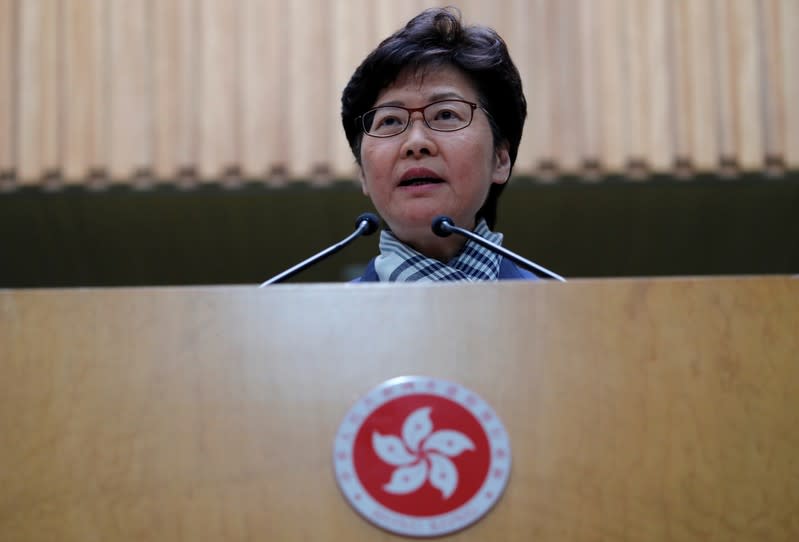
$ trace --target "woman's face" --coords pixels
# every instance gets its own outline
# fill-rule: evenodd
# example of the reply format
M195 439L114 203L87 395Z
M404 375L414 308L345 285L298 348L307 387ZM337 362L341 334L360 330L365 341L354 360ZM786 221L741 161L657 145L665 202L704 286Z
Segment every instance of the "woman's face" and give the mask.
M484 111L479 108L474 111L473 121L468 127L454 132L440 132L430 129L423 121L421 111L411 114L411 124L403 133L385 138L375 138L364 133L361 148L361 181L364 194L370 197L377 210L398 238L418 248L430 242L432 220L439 214L450 216L456 225L471 229L475 224L475 215L485 202L491 183L506 183L510 168L510 160L505 144L495 149L490 123ZM441 99L459 99L479 104L478 93L469 79L458 69L451 65L417 72L405 72L379 95L374 106L396 105L418 109ZM411 179L428 179L420 182Z

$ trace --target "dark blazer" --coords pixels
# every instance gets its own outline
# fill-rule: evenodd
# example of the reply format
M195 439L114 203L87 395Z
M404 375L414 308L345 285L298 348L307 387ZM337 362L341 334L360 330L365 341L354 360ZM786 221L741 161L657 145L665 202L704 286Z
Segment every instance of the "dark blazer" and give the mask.
M538 277L529 271L517 266L510 260L506 258L501 258L499 273L499 280L538 280ZM363 274L351 282L379 282L379 278L375 269L375 259L372 259L368 264Z

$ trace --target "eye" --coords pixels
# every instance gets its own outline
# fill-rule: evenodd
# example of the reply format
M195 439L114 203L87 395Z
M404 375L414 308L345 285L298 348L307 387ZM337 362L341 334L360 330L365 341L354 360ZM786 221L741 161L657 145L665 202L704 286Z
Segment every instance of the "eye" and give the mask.
M402 124L401 120L395 115L388 114L384 115L379 115L379 114L375 117L375 121L373 124L373 128L378 129L382 127L394 127L397 125Z
M400 108L386 106L377 108L366 114L364 118L367 132L376 135L390 135L401 132L407 123L408 116L406 111Z
M460 129L468 125L471 119L471 105L465 102L454 100L447 100L439 102L433 103L426 109L425 113L428 124L432 129L443 131L452 131Z
M436 111L434 119L443 121L454 120L463 120L463 114L454 108L446 107Z

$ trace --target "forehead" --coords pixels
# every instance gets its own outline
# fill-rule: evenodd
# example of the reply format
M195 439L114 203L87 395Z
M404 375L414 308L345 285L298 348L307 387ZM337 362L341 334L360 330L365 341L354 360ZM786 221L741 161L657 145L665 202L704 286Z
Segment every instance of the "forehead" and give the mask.
M388 103L407 106L422 105L439 99L454 98L465 99L469 101L478 101L478 94L475 86L467 75L459 69L451 65L445 65L437 66L433 65L414 69L409 68L401 71L395 81L380 92L374 105L382 105Z

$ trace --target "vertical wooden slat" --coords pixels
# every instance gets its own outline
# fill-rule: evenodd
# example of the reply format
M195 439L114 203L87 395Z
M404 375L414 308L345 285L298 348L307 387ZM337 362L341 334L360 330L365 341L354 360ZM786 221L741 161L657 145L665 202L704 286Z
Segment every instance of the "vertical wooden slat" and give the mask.
M16 166L15 153L15 138L16 96L15 92L16 66L15 46L16 42L16 34L18 26L16 4L16 0L0 0L0 188L2 188L4 175L10 177Z
M345 138L340 116L341 106L341 94L356 68L377 44L371 37L373 25L369 24L371 10L376 8L378 4L370 1L360 0L347 2L336 2L331 5L330 17L335 30L331 47L331 60L333 83L333 94L330 101L330 137L334 176L341 178L357 179L357 168L355 160ZM394 3L383 2L380 8L389 13Z
M716 109L717 101L714 90L714 79L713 68L715 61L712 55L713 50L712 29L714 22L711 17L712 13L712 4L704 0L699 2L688 0L685 5L688 22L687 35L689 52L691 59L688 69L688 78L690 90L691 110L690 128L691 134L691 157L696 171L709 172L717 166L719 159L716 119Z
M42 61L41 99L40 103L42 123L40 137L42 171L46 178L51 175L62 176L62 139L63 116L65 105L63 98L63 11L61 2L43 2L42 7L42 34L38 37L42 42Z
M625 128L628 124L629 115L628 104L624 102L625 89L620 38L623 33L623 14L621 0L609 0L602 3L599 13L599 42L597 46L600 52L600 99L599 103L602 140L601 160L603 169L612 173L622 172L626 161L625 148Z
M553 122L555 142L555 158L560 173L573 174L579 170L581 163L581 141L579 119L582 114L579 96L579 89L581 85L577 35L578 26L577 7L575 0L562 0L553 4L553 14L552 23L555 34L553 45L556 49L553 66L555 80L553 98L556 116Z
M11 136L17 139L17 171L18 181L22 184L31 184L38 181L41 173L39 150L40 114L38 106L40 84L41 58L40 43L37 38L41 23L39 18L40 2L22 2L18 7L18 46L15 51L17 68L16 90L17 104L16 132Z
M690 0L678 0L671 4L672 9L670 34L672 50L671 63L671 78L674 119L674 160L679 165L685 165L692 164L693 157L691 153L693 148L691 127L693 115L693 102L691 98L691 82L690 77L692 60L690 42L689 5Z
M181 37L180 7L177 2L153 0L152 5L152 32L153 36L152 47L153 55L152 62L153 76L152 93L154 118L153 135L153 169L156 179L175 179L178 172L178 137L182 97L180 92L179 49Z
M533 105L531 101L531 93L536 82L532 79L531 60L532 37L530 31L532 17L529 0L511 0L508 10L510 19L509 31L506 40L511 56L519 71L525 95L528 101L528 115L513 172L514 176L524 175L528 176L533 173L535 164L534 158L531 152L529 143L535 136L534 132L537 128L531 120Z
M203 16L202 4L194 0L172 0L168 3L152 0L154 23L153 103L155 113L154 142L154 166L158 178L180 177L180 184L187 187L199 177L200 157L201 123L205 113L201 107L204 50L201 43Z
M293 173L297 178L314 180L319 164L329 164L330 157L327 137L330 132L331 118L330 99L332 95L330 65L330 50L328 44L332 34L328 11L329 3L323 0L297 0L289 3L288 22L292 43L287 52L289 56L289 73L288 82L291 93L287 104L290 114L287 133L290 139L289 155ZM309 85L308 74L314 74L313 83Z
M733 62L735 83L738 88L736 111L739 121L738 144L738 156L741 169L748 171L755 171L762 167L764 154L761 76L759 66L761 55L757 34L758 24L758 11L756 7L756 0L732 0L733 26L732 31L736 45L736 55Z
M148 5L144 2L130 2L126 0L109 0L109 33L110 51L109 60L110 156L109 169L112 181L125 182L136 175L146 173L152 166L153 125L152 118L152 55Z
M201 116L200 126L199 167L201 178L205 181L216 181L228 169L239 163L240 143L237 138L241 134L237 103L240 98L238 40L240 3L221 0L201 0L201 52L200 100L199 109Z
M335 2L333 12L338 14L336 20L342 20L345 16L348 17L340 28L333 36L346 40L348 56L347 61L348 67L346 76L348 80L350 74L361 62L388 34L383 35L375 28L378 23L376 21L378 16L377 5L373 0L351 0L347 2ZM399 25L397 28L386 28L387 33L399 29ZM391 26L388 21L383 24L387 27ZM383 11L389 11L385 7Z
M242 83L242 163L245 176L252 178L265 178L274 170L285 169L287 160L285 136L289 120L285 110L289 92L287 86L288 67L286 61L288 45L286 28L287 6L285 1L263 0L247 0L241 3L242 69L240 76ZM331 99L330 108L335 109L336 103Z
M27 1L19 3L20 27L19 71L18 90L19 102L18 133L19 179L22 184L32 184L40 182L44 174L58 168L58 138L59 130L58 103L58 3L36 0Z
M623 61L626 66L626 92L624 102L629 113L629 125L625 128L626 156L627 164L637 169L643 167L646 162L646 143L649 132L648 124L651 107L648 90L649 80L646 62L648 54L646 35L647 14L644 8L646 3L639 0L625 0L623 18L624 31L622 35L624 39L621 51L624 56ZM638 179L643 178L637 170L632 178Z
M373 23L362 30L370 39L370 50L377 46L379 42L403 27L413 17L417 15L428 5L418 0L399 2L392 0L375 0L371 11L362 12L360 17L373 17ZM360 18L356 16L350 23L352 31L361 31L356 21ZM464 12L464 17L468 16Z
M799 3L795 0L781 0L779 16L781 23L781 41L782 61L780 66L783 76L785 163L790 169L799 169L799 10Z
M91 108L91 117L93 137L89 151L89 161L90 171L107 176L109 172L110 146L110 109L109 80L110 76L109 51L110 38L109 33L109 13L108 0L92 0L92 7L96 6L92 24L94 28L92 35L93 62L97 64L92 68L92 94L97 97L97 101Z
M536 168L553 160L552 111L551 89L553 85L551 61L553 46L550 39L550 4L545 0L532 0L530 4L530 18L529 31L531 38L531 47L528 70L533 84L528 87L528 135L525 142L526 148L522 152L526 152Z
M599 125L600 120L599 111L599 57L597 45L599 37L597 21L599 7L594 0L578 0L578 8L579 25L578 31L581 79L580 91L581 113L580 131L582 135L583 161L585 166L589 169L597 168L599 164L601 151L601 137ZM598 171L587 171L587 180L595 180L599 179Z
M736 109L738 89L735 83L733 64L736 53L732 29L732 15L729 0L713 0L713 19L715 23L711 32L713 39L713 49L715 61L714 78L716 90L715 94L717 98L715 124L717 128L719 157L723 167L730 168L737 164L738 132L738 121Z
M175 147L178 175L188 174L197 175L199 158L200 122L200 91L202 59L200 43L201 27L200 7L196 0L175 0L177 7L177 81L177 95L178 103L176 111L176 138ZM192 179L183 179L182 184Z
M410 2L393 2L389 0L373 0L373 6L371 14L371 24L368 25L369 33L373 35L374 46L377 46L377 41L380 41L392 33L400 28L400 20L399 9L406 9L413 4ZM365 17L368 12L360 14Z
M648 94L650 107L647 112L649 131L646 135L646 146L645 155L652 172L664 173L672 167L674 160L673 141L672 105L669 81L669 43L667 18L670 12L666 5L673 0L651 0L645 22L645 35L647 54L643 70L648 80Z
M761 70L764 131L764 153L766 158L777 163L784 163L784 123L785 113L781 67L781 26L779 18L780 12L779 0L761 0L758 4L760 24L759 30L760 44L762 55L760 60Z
M332 155L332 166L334 175L338 178L346 178L357 179L357 169L354 158L346 141L340 119L341 94L356 66L355 53L351 52L353 48L353 32L345 32L341 30L347 28L353 18L350 9L352 3L336 2L331 7L330 17L334 28L339 29L334 35L334 39L331 45L331 60L334 94L330 104L332 110L330 132Z
M66 182L70 184L80 183L90 175L90 171L104 167L105 155L104 148L106 137L104 121L107 117L105 77L105 56L107 52L103 41L107 20L105 16L107 4L105 0L67 0L63 2L64 8L65 41L64 108L64 174Z
M503 20L505 13L505 9L498 9L496 4L482 0L463 0L455 4L449 3L446 5L453 5L461 9L463 16L463 22L468 25L473 24L478 24L492 28L502 35L505 29L503 25Z

